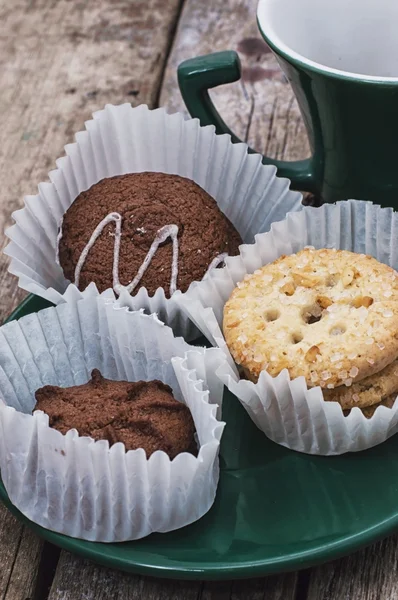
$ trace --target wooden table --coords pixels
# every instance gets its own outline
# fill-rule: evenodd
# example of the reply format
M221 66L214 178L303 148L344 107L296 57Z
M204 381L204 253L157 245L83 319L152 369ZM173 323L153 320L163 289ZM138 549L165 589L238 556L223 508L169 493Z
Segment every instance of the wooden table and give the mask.
M260 151L277 158L294 159L305 158L308 153L306 134L293 94L268 49L260 39L255 22L256 0L0 0L0 86L1 120L0 133L1 231L11 223L11 213L22 205L23 195L34 193L37 185L55 165L55 160L93 112L108 103L146 103L152 107L163 105L171 111L185 111L176 80L176 67L184 59L218 50L235 49L240 53L243 65L243 81L214 91L212 95L225 120L239 136ZM201 600L398 600L397 538L393 537L348 558L303 572L239 582L212 583L163 581L128 575L96 566L45 543L17 521L0 505L0 600ZM0 308L3 319L25 296L7 272L8 261L3 255L0 259Z

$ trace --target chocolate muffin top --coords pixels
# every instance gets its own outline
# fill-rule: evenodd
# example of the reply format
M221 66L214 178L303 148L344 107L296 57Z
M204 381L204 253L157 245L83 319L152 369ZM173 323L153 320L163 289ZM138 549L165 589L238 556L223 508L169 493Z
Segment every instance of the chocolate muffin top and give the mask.
M81 436L89 436L96 440L107 439L110 446L117 442L123 442L127 451L143 447L148 457L157 450L163 450L172 459L181 452L197 453L194 438L195 426L188 407L174 398L170 387L157 380L147 382L143 381L135 382L106 380L96 368L91 375L91 379L87 384L66 388L46 386L37 390L35 395L37 403L34 410L41 410L49 415L49 425L64 434L71 429L76 429Z
M143 285L151 296L161 286L168 297L177 289L185 292L193 280L201 280L209 269L222 264L226 254L235 256L242 241L237 231L221 211L212 197L193 181L179 176L152 172L144 172L113 177L102 180L78 196L64 216L58 249L58 258L66 278L73 282L81 289L85 289L90 282L95 282L100 291L113 287L118 294L124 285L133 294Z

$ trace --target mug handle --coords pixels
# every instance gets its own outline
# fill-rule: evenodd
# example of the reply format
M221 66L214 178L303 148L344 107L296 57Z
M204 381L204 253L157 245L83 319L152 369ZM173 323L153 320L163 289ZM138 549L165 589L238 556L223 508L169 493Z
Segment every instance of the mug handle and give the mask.
M224 51L190 59L181 63L178 68L178 82L183 99L192 117L198 117L202 126L211 125L215 126L217 134L230 134L233 143L242 142L228 127L222 119L209 96L208 89L239 80L241 76L241 64L238 54L234 51ZM315 192L313 178L311 170L311 159L296 161L282 161L263 156L262 164L273 165L277 168L277 175L291 180L293 188L302 191ZM248 153L257 153L249 147Z

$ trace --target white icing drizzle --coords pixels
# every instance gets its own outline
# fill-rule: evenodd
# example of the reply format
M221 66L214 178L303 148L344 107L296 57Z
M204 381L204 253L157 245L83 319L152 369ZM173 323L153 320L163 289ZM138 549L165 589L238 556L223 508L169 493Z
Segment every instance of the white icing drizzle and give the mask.
M89 241L83 250L76 266L74 275L75 277L74 283L78 288L79 284L81 271L91 249L107 224L111 222L115 222L114 246L113 273L113 290L119 295L124 288L128 293L132 292L141 280L147 269L160 244L164 242L170 236L173 243L173 249L170 288L170 296L176 291L178 271L178 226L174 224L167 225L158 230L154 240L137 274L131 282L127 286L123 286L120 282L119 275L119 263L121 236L121 230L122 218L119 213L114 212L107 215L97 226L91 236Z
M172 264L170 286L170 296L177 290L178 262L178 226L174 224L169 225L166 225L159 229L143 262L139 269L137 274L130 284L125 288L120 284L119 279L115 280L115 270L114 273L114 288L115 292L120 294L121 290L125 289L130 293L134 290L142 278L148 267L160 244L164 242L169 237L172 239L173 245Z
M87 243L80 256L76 266L74 276L75 276L74 283L77 288L79 285L81 271L86 260L89 252L107 224L114 221L116 225L115 233L113 271L113 285L115 288L115 272L118 273L119 254L120 248L121 226L121 222L122 218L120 214L115 212L107 215L97 226L92 234L88 243Z
M206 277L212 269L217 267L223 262L224 262L228 255L228 253L224 252L215 257L209 265L204 277Z
M96 227L81 254L75 269L74 278L74 285L79 286L81 272L88 255L95 242L109 223L115 222L114 245L114 253L112 274L113 278L113 288L116 294L120 294L123 289L131 294L141 280L144 275L160 245L165 242L168 237L172 239L173 247L170 286L170 296L176 291L177 287L179 246L178 245L178 226L174 224L169 224L164 226L158 230L149 250L135 277L127 286L123 286L120 282L119 277L119 263L121 236L122 216L116 212L108 214ZM208 268L204 277L206 277L211 270L223 262L229 253L222 253L213 259ZM57 256L59 243L62 235L62 226L57 241Z
M62 217L59 224L58 228L58 232L56 242L56 262L60 267L59 254L59 246L62 236L63 217Z

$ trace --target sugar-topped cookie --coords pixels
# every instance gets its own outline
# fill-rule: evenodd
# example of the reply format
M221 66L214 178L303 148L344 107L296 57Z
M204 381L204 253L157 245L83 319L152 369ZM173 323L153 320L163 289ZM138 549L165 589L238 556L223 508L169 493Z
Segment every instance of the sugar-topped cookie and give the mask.
M325 389L323 392L324 399L328 401L338 401L344 410L352 408L356 406L360 408L370 407L378 404L384 401L392 395L395 399L398 395L398 360L394 360L381 371L354 383L349 387L343 385L333 389Z
M342 385L349 387L354 383L382 370L398 356L398 274L390 267L369 256L342 250L307 248L295 254L284 256L249 275L235 288L224 308L223 330L227 344L236 362L243 367L248 376L255 382L263 369L275 377L284 369L288 370L291 378L304 376L308 386L319 386L330 390Z

